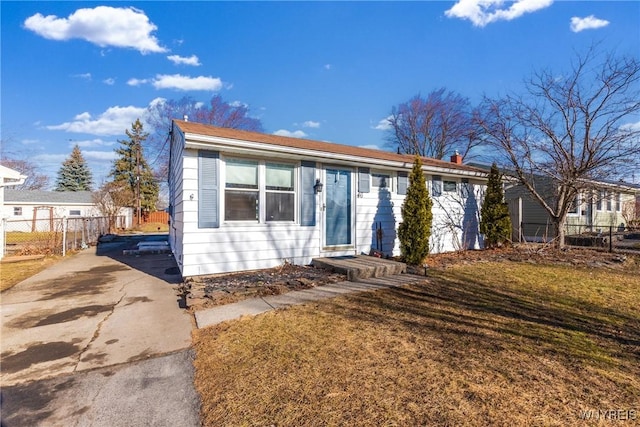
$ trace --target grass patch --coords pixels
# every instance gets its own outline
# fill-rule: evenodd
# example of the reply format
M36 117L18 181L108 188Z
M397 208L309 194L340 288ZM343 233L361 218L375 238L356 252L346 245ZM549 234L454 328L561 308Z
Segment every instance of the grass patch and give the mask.
M580 414L587 410L634 410L640 418L640 272L637 265L621 270L593 269L506 262L459 266L437 271L422 284L343 297L269 313L196 331L196 385L202 397L203 424L208 426L277 425L315 426L320 425L534 425L547 426L586 425Z
M165 223L145 223L135 227L133 231L148 233L154 233L159 232L163 233L169 231L169 225Z
M34 275L59 261L63 257L59 256L48 256L41 259L7 263L0 263L0 292L4 291L14 286L24 280Z

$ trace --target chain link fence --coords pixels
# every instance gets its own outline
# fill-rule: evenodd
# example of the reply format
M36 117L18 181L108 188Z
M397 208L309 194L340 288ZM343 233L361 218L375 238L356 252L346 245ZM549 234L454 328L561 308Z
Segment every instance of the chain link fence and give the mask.
M126 229L126 216L120 216L116 217L92 217L54 218L27 220L3 220L4 247L0 248L5 256L18 255L54 254L65 255L67 251L73 251L86 248L97 243L99 237L115 229Z
M631 226L620 225L616 226L597 225L587 224L566 224L564 229L565 233L565 244L572 246L603 248L607 249L611 252L615 250L636 250L640 251L640 229L637 225ZM514 241L525 242L550 242L556 238L555 232L551 223L541 223L521 222L518 230L514 230Z

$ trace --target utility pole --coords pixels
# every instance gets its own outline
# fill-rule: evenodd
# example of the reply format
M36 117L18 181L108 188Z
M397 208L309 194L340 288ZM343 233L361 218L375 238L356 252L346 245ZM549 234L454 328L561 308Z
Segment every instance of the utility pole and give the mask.
M141 222L141 209L140 186L140 140L137 134L135 138L136 156L136 218L137 226L140 226Z

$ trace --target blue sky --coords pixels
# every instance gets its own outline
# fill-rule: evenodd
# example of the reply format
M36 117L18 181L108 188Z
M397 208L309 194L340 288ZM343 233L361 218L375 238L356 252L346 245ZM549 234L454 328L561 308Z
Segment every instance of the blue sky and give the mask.
M75 144L79 144L99 184L108 172L117 142L151 103L188 96L205 102L217 93L227 101L247 104L253 116L260 118L267 133L278 133L359 146L385 148L384 120L396 104L445 86L478 103L483 95L496 96L523 89L523 80L533 72L545 68L560 73L568 69L571 56L597 42L604 49L640 57L640 1L582 1L522 0L514 2L464 0L457 2L76 2L1 2L1 128L3 149L14 157L30 158L55 181L56 172Z

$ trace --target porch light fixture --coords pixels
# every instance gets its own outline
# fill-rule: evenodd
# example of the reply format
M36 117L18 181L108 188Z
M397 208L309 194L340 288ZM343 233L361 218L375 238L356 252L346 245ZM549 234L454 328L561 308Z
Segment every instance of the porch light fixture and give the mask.
M315 194L321 193L323 189L323 185L318 178L317 180L316 178L315 185L313 186Z

